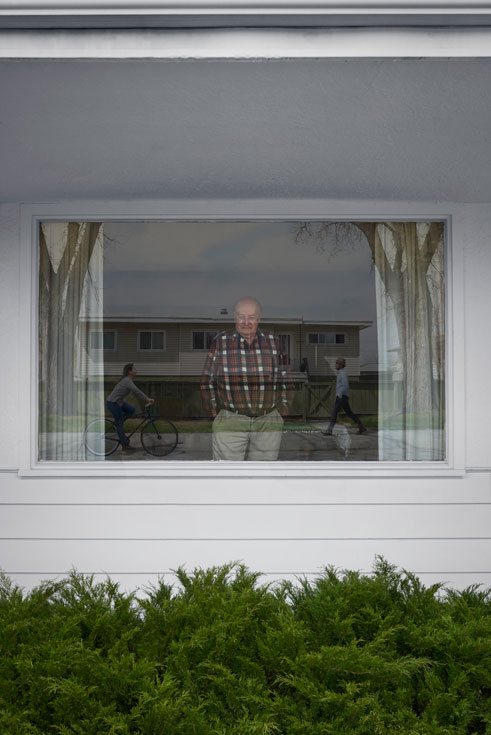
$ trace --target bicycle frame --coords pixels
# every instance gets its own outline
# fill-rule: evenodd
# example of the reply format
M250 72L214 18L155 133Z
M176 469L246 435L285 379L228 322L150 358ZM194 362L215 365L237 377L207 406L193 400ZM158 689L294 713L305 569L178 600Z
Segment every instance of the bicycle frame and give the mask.
M127 435L128 440L143 427L146 423L153 418L147 414L137 414L130 417L128 417L124 420L123 425L124 426L128 420L141 418L141 420L137 427L130 433L125 431L126 437ZM111 416L111 420L115 420L112 418Z
M178 442L178 430L170 420L165 417L155 415L147 408L144 412L125 417L123 421L123 429L128 440L135 434L139 433L142 447L148 454L159 457L165 456L174 450ZM101 419L93 419L86 427L84 433L84 444L89 452L97 456L108 456L114 453L120 444L119 434L116 433L116 424L113 418L106 417ZM132 431L126 433L125 425L129 419L140 421ZM101 436L105 441L103 449L101 443ZM107 446L108 437L110 442Z

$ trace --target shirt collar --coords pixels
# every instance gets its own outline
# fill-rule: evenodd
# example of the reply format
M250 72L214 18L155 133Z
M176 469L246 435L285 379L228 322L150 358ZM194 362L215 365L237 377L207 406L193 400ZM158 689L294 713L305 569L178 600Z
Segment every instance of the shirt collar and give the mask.
M253 345L258 339L264 336L264 333L258 327L256 331L256 333L253 340L250 344L249 346ZM236 329L233 336L240 341L242 341L241 340L245 342L245 339L239 333Z

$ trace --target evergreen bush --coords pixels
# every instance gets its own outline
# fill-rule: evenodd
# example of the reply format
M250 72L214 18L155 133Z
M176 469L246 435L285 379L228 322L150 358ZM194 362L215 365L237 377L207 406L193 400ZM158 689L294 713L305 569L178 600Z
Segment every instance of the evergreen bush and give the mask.
M96 584L93 577L73 573L60 582L43 584L27 594L3 575L0 579L0 734L5 735L482 735L491 733L491 622L489 593L475 586L459 592L436 585L425 587L417 577L378 559L372 576L328 568L314 581L260 585L260 576L237 563L191 573L178 569L176 589L162 582L139 595L122 593L111 579Z

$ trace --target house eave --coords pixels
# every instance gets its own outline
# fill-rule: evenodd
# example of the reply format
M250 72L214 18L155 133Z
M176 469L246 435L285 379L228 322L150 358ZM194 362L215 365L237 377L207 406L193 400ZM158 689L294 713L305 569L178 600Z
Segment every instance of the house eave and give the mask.
M212 2L197 0L149 0L139 3L111 0L63 0L39 3L35 0L0 0L0 28L137 28L248 27L385 26L491 25L491 3L486 0L467 2L460 0L423 2L419 0L368 0L311 0L307 2L282 2L278 0L248 0L216 0Z
M92 317L81 317L82 321L86 321L104 324L104 326L115 323L146 324L203 324L224 325L233 324L233 320L232 316L215 318L211 317L177 317L168 316L164 317L154 316L131 316L119 315L117 316L105 315L103 319ZM271 324L275 324L289 326L295 326L299 325L306 326L345 327L356 327L360 329L364 329L372 326L373 322L370 320L339 320L305 319L302 317L280 317L276 318L272 317L264 317L261 321L262 325Z

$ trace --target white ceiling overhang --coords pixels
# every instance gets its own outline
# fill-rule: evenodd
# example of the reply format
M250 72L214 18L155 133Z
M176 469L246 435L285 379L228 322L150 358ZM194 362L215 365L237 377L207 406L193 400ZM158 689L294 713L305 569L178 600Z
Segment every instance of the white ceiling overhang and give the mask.
M489 202L491 187L491 25L491 2L317 2L297 3L261 2L144 2L139 5L120 2L0 0L0 169L0 201L34 201L62 199L314 198Z
M358 199L481 202L491 201L491 59L340 59L256 61L54 60L3 60L0 64L0 93L3 103L0 118L0 201L44 201L58 199Z

